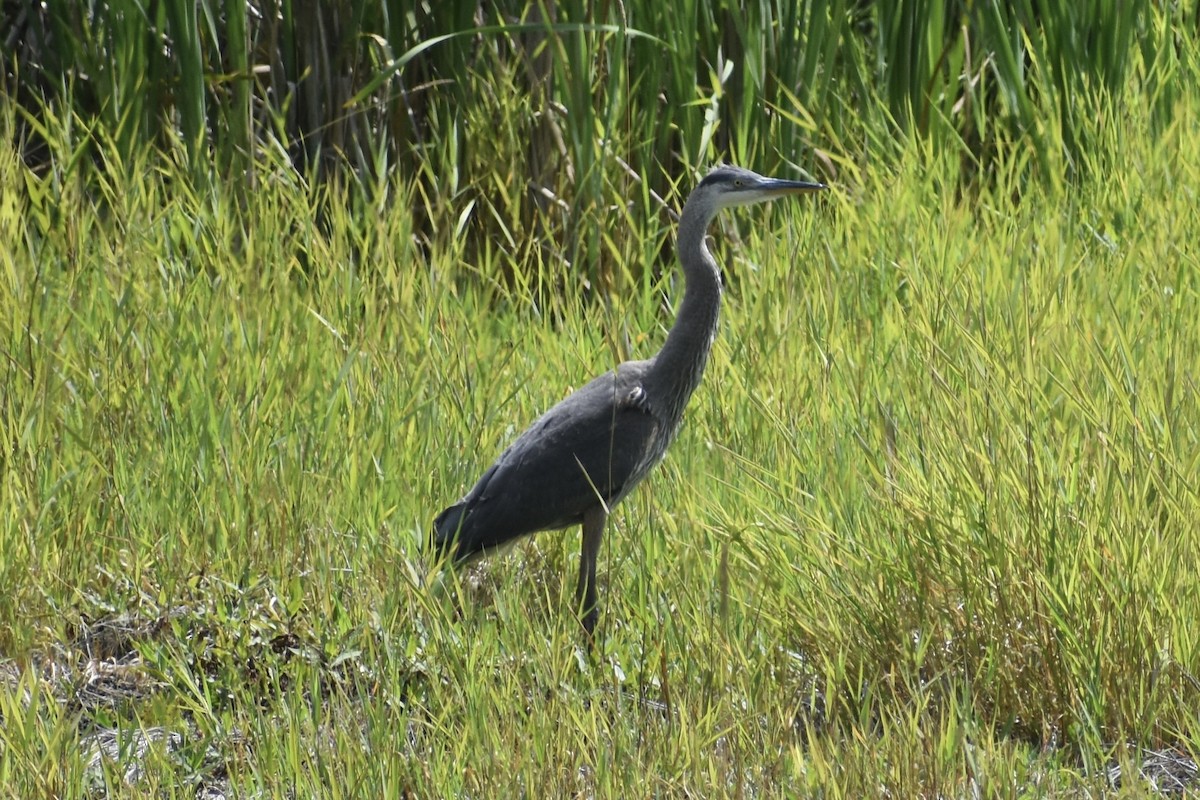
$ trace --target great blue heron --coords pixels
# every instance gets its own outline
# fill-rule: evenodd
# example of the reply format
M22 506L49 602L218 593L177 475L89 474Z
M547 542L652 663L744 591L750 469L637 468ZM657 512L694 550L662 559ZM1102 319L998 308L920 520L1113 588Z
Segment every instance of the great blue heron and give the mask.
M661 459L678 432L686 404L699 383L717 331L721 292L720 271L705 242L707 229L719 210L827 188L823 184L768 178L742 168L719 165L703 179L689 197L679 221L677 247L686 280L685 293L675 321L660 352L649 360L625 362L566 397L535 421L500 456L461 500L441 512L435 520L435 544L443 554L454 548L454 559L460 563L527 534L582 524L582 547L576 602L590 643L597 619L596 562L608 514Z

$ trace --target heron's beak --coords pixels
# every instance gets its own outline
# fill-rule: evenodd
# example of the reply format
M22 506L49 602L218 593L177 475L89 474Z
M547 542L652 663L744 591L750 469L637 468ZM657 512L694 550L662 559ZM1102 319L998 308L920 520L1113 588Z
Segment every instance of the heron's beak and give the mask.
M827 185L818 182L796 181L781 179L767 178L759 188L770 196L775 197L815 192L827 189Z

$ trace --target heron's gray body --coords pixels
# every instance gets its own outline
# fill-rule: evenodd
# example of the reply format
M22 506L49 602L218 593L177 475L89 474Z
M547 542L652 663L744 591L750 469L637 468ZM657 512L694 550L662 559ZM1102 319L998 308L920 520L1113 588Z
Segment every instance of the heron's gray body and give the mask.
M663 348L650 360L626 362L586 384L547 411L513 442L460 501L444 510L435 520L435 542L442 552L452 551L459 562L531 533L583 524L584 537L579 586L585 630L590 634L596 621L595 562L607 513L641 481L662 458L679 431L685 406L701 380L717 330L721 295L720 271L705 243L706 230L720 208L759 202L779 196L825 188L820 184L770 179L740 168L724 166L713 170L692 193L681 215L678 236L679 259L686 277L685 295Z
M581 523L586 510L600 503L611 509L660 461L678 424L650 403L643 381L650 362L624 362L615 370L599 376L548 410L508 447L462 500L444 511L435 521L440 546L445 547L457 536L456 560L463 560L498 547L515 538L538 531L555 530Z

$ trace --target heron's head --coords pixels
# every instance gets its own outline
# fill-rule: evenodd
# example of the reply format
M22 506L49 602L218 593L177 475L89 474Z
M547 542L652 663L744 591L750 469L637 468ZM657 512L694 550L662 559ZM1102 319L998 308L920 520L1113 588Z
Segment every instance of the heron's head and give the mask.
M818 182L798 181L764 177L752 171L731 165L722 165L713 169L697 186L696 193L704 193L715 208L726 208L763 202L790 195L814 192L826 189L826 185Z

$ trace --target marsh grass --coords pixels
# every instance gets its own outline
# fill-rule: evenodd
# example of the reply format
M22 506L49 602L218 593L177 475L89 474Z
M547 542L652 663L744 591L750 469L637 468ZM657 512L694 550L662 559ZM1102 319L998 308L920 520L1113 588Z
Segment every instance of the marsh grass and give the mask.
M489 249L465 244L452 193L432 198L416 182L307 184L267 159L255 191L189 190L186 143L86 168L75 163L71 115L41 117L63 158L34 178L10 146L0 155L0 183L28 188L0 199L0 348L3 352L0 592L0 784L11 797L187 796L218 789L246 797L353 796L1141 796L1193 777L1199 664L1196 585L1200 412L1194 367L1200 360L1197 96L1189 91L1160 136L1149 137L1151 108L1121 96L1124 114L1097 128L1094 179L1028 182L1031 150L1016 145L996 157L994 187L963 195L958 153L903 134L886 161L856 163L852 180L818 200L729 215L715 232L730 289L720 339L682 435L664 465L614 514L603 555L601 640L594 659L583 653L571 606L578 533L540 535L471 571L437 575L420 554L430 520L542 409L622 357L649 355L662 340L679 287L669 271L643 270L667 240L669 222L618 201L625 185L603 180L614 294L603 302L585 280L561 282L561 263L524 239L515 205L499 197L488 213L511 234Z

